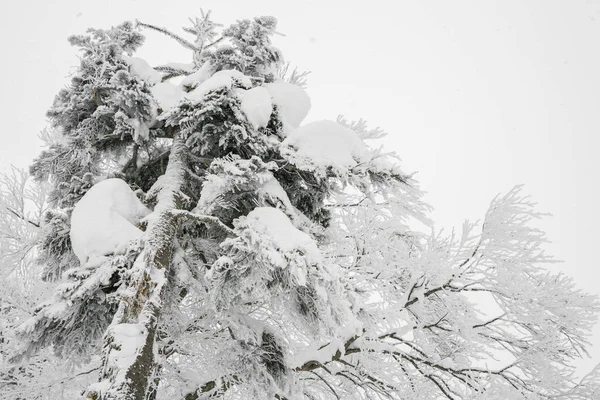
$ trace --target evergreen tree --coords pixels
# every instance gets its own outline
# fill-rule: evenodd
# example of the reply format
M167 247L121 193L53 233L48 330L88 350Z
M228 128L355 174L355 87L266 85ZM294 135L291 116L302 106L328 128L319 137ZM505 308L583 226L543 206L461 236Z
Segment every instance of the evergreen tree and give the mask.
M55 356L70 361L79 368L72 379L97 371L100 378L84 391L87 399L281 399L370 398L425 399L590 398L600 379L596 372L576 383L571 362L584 355L599 305L595 297L579 292L568 277L547 273L541 266L552 261L543 251L544 235L529 225L539 215L518 187L493 201L482 225L465 223L462 235L423 234L413 230L416 223L430 224L417 183L400 169L397 156L368 145L385 133L344 119L301 124L310 107L302 73L289 73L280 52L270 44L277 25L272 16L239 21L223 30L205 13L185 29L189 39L147 23L124 23L109 30L93 30L69 40L82 51L81 63L68 88L58 94L48 114L52 124L47 147L29 169L35 180L50 183L45 216L34 224L37 263L54 295L27 315L5 317L23 344L3 351L10 359L1 387L13 398L23 398L23 382L50 373L46 367ZM142 28L165 33L191 52L192 63L152 66L132 54L143 44ZM480 302L492 304L489 313L478 310ZM37 358L38 369L24 368Z

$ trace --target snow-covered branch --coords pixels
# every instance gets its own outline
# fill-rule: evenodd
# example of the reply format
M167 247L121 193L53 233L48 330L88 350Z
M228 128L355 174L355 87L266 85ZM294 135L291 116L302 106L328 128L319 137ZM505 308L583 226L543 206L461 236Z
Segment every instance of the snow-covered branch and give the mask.
M45 135L48 145L31 167L32 176L52 186L48 195L30 190L24 175L0 178L0 269L7 283L0 288L0 358L9 362L0 371L0 387L9 399L50 397L61 381L69 396L85 385L88 399L158 400L168 398L279 399L481 399L538 398L592 399L598 385L598 368L578 383L573 378L573 362L587 353L589 333L600 310L599 300L578 290L571 278L543 268L554 260L544 252L545 235L531 224L541 215L519 187L493 200L481 224L465 222L460 233L426 232L433 224L417 182L403 169L398 155L370 145L385 132L367 127L366 121L327 120L304 123L311 106L303 73L289 71L270 39L276 32L276 18L266 16L242 20L222 29L204 13L184 29L190 40L155 25L124 23L107 30L93 29L70 40L82 50L81 63L70 84L58 94L48 115L53 128ZM155 68L132 53L145 41L138 27L164 33L190 51L192 64L168 63ZM100 381L90 385L87 378L99 363ZM70 374L65 370L72 361L84 364ZM178 85L168 79L176 75L185 75ZM65 367L53 372L53 363Z

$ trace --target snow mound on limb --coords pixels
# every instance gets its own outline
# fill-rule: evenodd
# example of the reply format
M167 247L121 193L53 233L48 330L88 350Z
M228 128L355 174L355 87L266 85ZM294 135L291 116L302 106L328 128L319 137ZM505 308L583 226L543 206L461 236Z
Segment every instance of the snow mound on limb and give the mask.
M208 92L222 88L231 88L236 85L247 89L252 86L250 79L239 71L233 70L223 70L212 74L211 66L205 67L204 66L197 71L189 75L182 81L180 85L176 85L170 82L164 82L158 83L151 88L151 91L160 108L165 112L177 106L179 102L185 99L192 101L200 101ZM238 95L243 102L247 92L252 92L250 94L251 98L247 99L244 110L246 113L250 122L254 125L263 123L264 115L267 109L266 105L257 107L257 104L264 100L257 97L251 88L249 91L239 90ZM269 119L272 107L269 103L268 107ZM191 88L194 89L188 92L186 90ZM240 95L241 91L245 94Z
M248 90L239 90L235 92L241 103L241 108L248 120L253 126L256 129L266 127L271 117L273 106L270 93L267 89L261 86L258 86Z
M308 114L311 106L310 97L300 86L282 81L265 84L264 86L270 94L273 102L278 108L280 117L284 127L284 134L287 136L290 132L299 127L301 123Z
M170 82L161 82L152 87L150 90L155 100L159 107L164 111L168 110L175 107L184 97L185 93L179 86L175 85Z
M193 90L185 95L188 100L195 101L201 100L208 92L225 87L230 88L235 85L244 88L248 88L252 87L252 83L249 77L245 76L242 72L235 70L222 70L215 73L201 83Z
M333 121L323 120L307 124L293 131L282 143L280 149L282 156L299 168L305 170L319 172L324 176L328 168L332 168L335 172L344 174L361 162L369 161L369 153L367 147L355 132Z
M131 74L147 82L158 106L164 111L174 108L181 100L186 99L193 101L201 100L209 91L215 90L225 87L230 88L234 85L245 88L249 88L253 86L250 79L238 70L222 70L214 73L214 68L208 61L197 71L191 73L184 78L178 86L170 82L161 82L164 74L154 69L144 59L133 57L129 57L123 54L122 59L129 65ZM246 105L249 110L251 105Z
M269 172L269 178L262 183L258 190L258 194L262 201L284 212L284 213L292 222L297 229L308 234L323 235L322 227L312 221L307 217L292 204L287 193L276 178Z
M270 173L267 175L269 179L266 179L258 189L258 191L262 197L269 198L276 201L281 202L281 204L286 211L291 214L296 215L296 209L292 204L286 192L281 185L277 179Z
M197 70L191 73L184 78L181 82L180 86L187 88L195 88L202 83L211 77L214 72L214 67L207 61Z
M392 154L384 154L379 150L370 149L363 141L355 131L333 121L327 120L321 120L304 125L294 131L281 143L280 151L284 159L295 165L302 170L311 171L324 178L329 170L338 175L345 175L352 169L367 170L376 173L401 175L397 157Z
M160 83L163 77L163 74L153 68L144 60L140 58L123 55L122 58L129 66L131 75L136 76L145 81L150 85L154 85Z
M194 73L194 63L186 63L172 62L168 62L170 63L163 64L156 68L171 68L184 71L188 74L190 74Z
M83 266L90 258L114 254L124 253L130 241L140 239L144 233L134 225L143 217L150 213L149 209L143 205L125 181L115 178L102 181L93 186L81 199L75 206L71 218L71 227L70 236L73 250Z
M130 74L139 78L146 82L151 86L150 90L159 108L165 111L176 106L184 97L186 93L183 88L183 84L179 86L167 81L162 81L164 74L154 69L144 60L140 58L123 55L122 58L129 66L129 70ZM203 76L210 72L203 68L187 76L184 81L191 85L202 79L201 75ZM180 64L172 63L165 65L186 70L190 69L188 64ZM210 75L203 78L207 79ZM134 125L133 129L137 129Z
M400 166L400 159L394 152L390 152L384 153L379 149L372 152L372 157L369 163L369 170L376 173L396 175L406 177Z
M292 268L291 272L295 279L297 284L301 285L305 285L307 280L307 271L299 266L286 262L281 256L281 253L291 253L298 252L304 255L309 264L315 264L321 262L321 255L316 243L309 235L297 229L286 215L281 210L270 207L257 207L246 216L241 219L241 225L269 238L273 246L280 254L272 254L272 260L282 268L288 267Z

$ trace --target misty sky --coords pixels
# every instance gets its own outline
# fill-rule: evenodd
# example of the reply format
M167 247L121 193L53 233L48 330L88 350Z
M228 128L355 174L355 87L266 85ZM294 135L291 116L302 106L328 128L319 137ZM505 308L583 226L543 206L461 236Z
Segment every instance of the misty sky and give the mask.
M436 228L459 226L465 218L481 219L492 197L522 182L541 210L554 215L539 224L553 242L548 249L565 263L555 267L574 275L582 289L600 294L597 244L600 215L597 199L600 170L596 155L600 142L600 0L407 1L168 1L21 1L0 15L3 78L0 114L3 121L0 169L13 164L24 168L41 149L36 135L46 126L45 114L56 92L68 83L68 75L78 63L76 51L65 41L69 34L83 33L87 27L106 28L126 20L138 20L177 30L203 9L211 9L215 20L227 24L238 19L268 14L278 17L281 35L274 39L288 61L302 69L311 71L308 90L314 106L307 120L334 119L340 113L351 119L365 118L371 126L379 126L388 132L387 145L404 159L405 171L416 171L427 201L435 207ZM172 61L190 63L189 54L164 37L148 32L146 44L138 54L154 64ZM582 364L582 372L600 361L600 326L594 336L593 360Z

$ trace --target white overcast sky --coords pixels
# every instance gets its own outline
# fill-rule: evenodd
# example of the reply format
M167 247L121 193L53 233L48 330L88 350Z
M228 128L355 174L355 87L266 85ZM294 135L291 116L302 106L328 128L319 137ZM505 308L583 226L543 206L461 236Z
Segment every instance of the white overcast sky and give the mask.
M259 15L273 15L279 19L279 32L286 35L275 39L287 60L302 69L311 70L308 90L314 105L308 119L331 119L342 113L350 119L363 118L389 132L387 144L403 158L406 172L416 171L427 201L433 205L437 228L459 226L464 219L480 219L494 196L522 182L541 210L554 216L539 223L553 242L549 250L565 262L558 267L574 276L582 289L600 294L599 247L600 208L598 204L600 125L600 0L476 0L264 1L144 1L22 0L5 7L0 16L2 72L0 169L12 164L23 167L41 150L36 134L46 125L45 114L56 92L68 83L68 75L78 63L75 50L65 41L68 35L84 32L87 27L106 28L126 20L138 20L178 30L191 16L200 15L200 7L213 11L214 19L225 24ZM187 53L165 38L149 32L147 43L138 54L152 63L189 62ZM581 364L582 372L600 360L600 326L594 333L593 360Z

